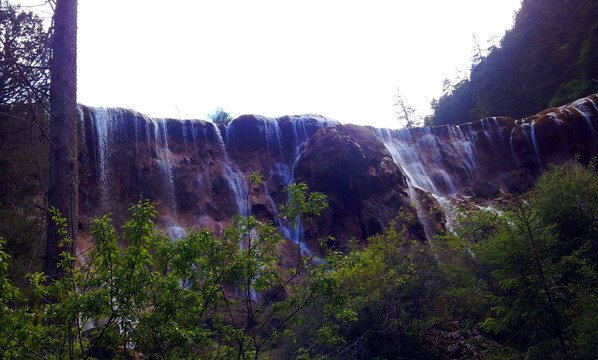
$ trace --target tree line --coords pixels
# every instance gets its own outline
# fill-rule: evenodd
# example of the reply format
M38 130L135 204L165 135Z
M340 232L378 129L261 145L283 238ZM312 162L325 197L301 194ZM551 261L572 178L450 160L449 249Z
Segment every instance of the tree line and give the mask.
M560 1L556 0L524 0L516 16L513 28L507 31L497 47L491 47L486 54L476 50L477 57L471 69L469 78L451 84L441 97L432 101L434 115L430 124L436 125L464 123L491 116L506 116L514 118L522 118L554 106L560 106L584 96L598 92L598 8L593 0Z

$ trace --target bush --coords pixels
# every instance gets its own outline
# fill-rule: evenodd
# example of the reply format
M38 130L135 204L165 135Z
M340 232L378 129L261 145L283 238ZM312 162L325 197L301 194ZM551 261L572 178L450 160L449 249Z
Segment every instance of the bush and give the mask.
M209 119L214 123L219 124L227 124L233 120L229 113L225 111L221 108L219 108L214 111L214 113L208 115Z

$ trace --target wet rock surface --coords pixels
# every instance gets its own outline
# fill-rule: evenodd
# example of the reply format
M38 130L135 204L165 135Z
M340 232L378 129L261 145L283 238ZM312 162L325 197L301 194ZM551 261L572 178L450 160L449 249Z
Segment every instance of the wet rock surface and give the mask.
M126 220L126 208L143 197L158 204L158 225L172 234L183 234L186 227L205 228L219 232L230 222L235 213L252 214L265 221L280 224L278 206L286 201L285 187L292 182L306 182L311 191L320 191L328 196L330 207L316 222L303 224L300 231L284 230L284 236L315 251L317 238L330 235L336 238L330 245L344 247L352 237L361 241L383 230L399 211L417 214L412 202L432 195L445 199L498 198L505 192L523 192L532 187L537 176L552 163L568 162L577 155L583 163L598 155L598 96L592 95L562 107L551 109L527 118L517 120L504 117L489 118L457 126L391 130L340 124L336 121L317 115L290 116L271 118L254 115L242 115L226 126L197 120L154 119L130 110L81 107L82 132L80 154L80 207L83 229L94 218L109 212L118 226ZM264 176L264 183L250 187L246 177L257 170ZM410 228L412 237L422 239L424 220L420 215L420 225ZM445 224L442 215L428 217L432 229Z
M351 125L346 126L328 127L320 129L312 138L296 164L295 171L296 180L307 184L311 190L322 192L328 196L330 208L312 224L306 226L307 239L315 239L329 235L336 239L335 245L343 247L353 238L360 240L381 232L401 209L412 211L406 189L406 179L381 141L368 128Z

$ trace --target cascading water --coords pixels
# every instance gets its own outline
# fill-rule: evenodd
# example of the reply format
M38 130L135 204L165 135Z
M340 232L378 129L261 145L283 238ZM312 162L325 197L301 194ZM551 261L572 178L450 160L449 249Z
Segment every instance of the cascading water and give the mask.
M518 121L516 121L515 124L510 133L509 140L509 144L511 156L515 159L517 158L514 146L514 135L516 127L518 123ZM515 164L519 170L519 166L516 160L515 163Z
M172 203L172 207L176 214L177 207L176 204L175 191L171 158L171 154L168 143L168 136L166 119L160 118L162 119L156 119L154 123L155 127L155 140L158 165L164 178L166 187L167 195Z
M472 139L466 138L460 126L456 126L454 127L449 127L449 132L452 139L454 139L452 142L453 145L459 153L465 154L465 156L461 156L463 165L466 167L471 182L475 182L475 170L478 165L478 161L476 159Z
M508 146L507 142L507 138L503 132L503 129L500 124L498 118L493 117L491 118L486 118L481 120L481 124L483 129L484 134L490 146L491 152L500 152L505 150ZM470 146L471 145L476 142L470 142Z
M285 161L282 151L284 144L280 129L279 119L267 119L266 131L270 139L275 138L275 141L271 141L267 143L268 146L273 143L281 149L281 162L275 162L270 172L270 181L275 177L281 180L286 187L294 182L294 169L299 159L301 150L304 148L309 138L308 130L306 124L311 121L315 120L315 127L319 129L323 127L338 124L335 120L315 115L304 115L290 118L293 138L291 140L295 150L293 158ZM301 255L306 256L310 256L314 253L307 247L300 218L296 219L296 226L287 225L282 228L285 238L291 239L299 248ZM283 225L271 195L271 189L266 188L265 191L273 209L275 218L279 226Z
M133 197L140 194L159 201L170 199L160 214L164 221L159 225L174 237L181 236L183 228L174 219L187 226L205 226L216 230L225 226L234 212L248 215L249 188L246 177L250 171L259 170L266 176L263 193L260 188L251 200L262 203L265 213L279 221L276 204L284 202L282 188L294 182L294 167L317 128L338 123L318 116L290 116L273 119L248 115L235 129L234 121L225 128L200 121L153 119L128 110L83 108L85 126L83 141L88 158L85 165L94 167L83 181L98 188L89 199L101 199L96 208L111 212L117 203L127 206ZM372 129L385 146L408 180L409 194L421 195L417 188L432 193L444 209L448 203L444 201L455 196L462 199L479 195L480 186L489 183L505 191L525 191L538 173L539 166L567 158L570 152L589 149L582 156L591 157L598 143L598 109L595 98L591 97L523 120L504 118L489 118L464 125L402 130ZM299 227L283 229L284 235L300 246L304 254L311 253L305 245L305 239ZM250 149L242 154L241 149Z
M446 224L445 223L446 229L449 233L454 233L455 225L457 222L458 211L459 212L458 208L453 201L449 198L437 195L432 194L432 195L442 210L442 211L445 216Z
M542 162L536 136L535 133L535 120L532 120L530 127L531 127L531 137L535 153L540 167L542 167Z
M418 218L420 222L423 227L426 238L430 244L434 253L437 254L436 249L434 236L435 234L432 224L430 220L430 216L428 212L421 204L420 198L417 194L417 190L409 184L407 188L410 200L416 211Z
M403 171L410 181L411 184L421 189L437 194L444 193L440 188L446 187L449 193L456 193L457 190L454 182L444 168L440 155L440 150L435 138L431 133L429 128L420 128L415 130L422 132L417 139L412 135L412 130L406 129L395 130L371 128L377 136L382 141L394 160ZM428 167L433 167L436 174L441 177L437 180L432 178Z
M397 165L400 167L407 178L407 188L409 197L411 202L415 207L419 219L423 226L426 237L429 241L432 241L432 233L427 215L421 206L414 187L437 193L439 191L430 177L424 172L423 159L417 150L416 142L413 138L410 129L393 130L385 129L371 128L374 133L383 143Z
M108 156L109 132L109 125L111 121L111 117L110 110L103 108L98 108L91 112L91 119L93 123L92 130L93 134L96 138L97 147L94 152L96 157L96 167L99 171L99 183L100 197L102 204L101 208L103 213L107 212L108 192L109 184L108 182L110 169Z
M278 121L265 118L260 118L263 122L264 126L260 129L264 136L266 145L273 157L280 156L281 162L283 159L283 146L282 137Z
M222 163L222 169L224 178L233 194L235 204L236 202L238 214L248 215L248 210L249 206L247 202L248 200L249 189L240 171L229 158L227 150L219 128L216 124L211 123L219 146L224 156L224 160ZM226 129L227 133L227 138L230 138L229 129L231 126L232 122L228 124Z
M151 133L150 124L153 124L153 121L148 117L144 115L143 116L144 121L142 122L135 121L134 124L142 123L145 129L145 137L146 145L149 156L153 155L152 154L152 143L151 145L152 138ZM140 134L136 134L136 141L139 141L141 138ZM154 139L155 137L155 132L156 130L154 125L154 127ZM141 130L139 126L136 128L140 131ZM137 150L137 154L139 155L140 154L139 150Z
M581 101L579 100L572 104L572 107L580 113L585 120L593 137L596 142L598 142L598 135L596 131L588 113L590 109L587 108L589 103L593 106L596 111L598 111L598 109L594 103L590 101Z
M188 120L184 120L186 121L181 121L181 126L183 139L184 145L185 154L190 154L189 150L188 139L188 131L187 126L188 124L191 128L191 133L192 131L192 121Z
M299 158L301 150L305 147L308 140L320 127L339 123L331 119L316 115L305 115L279 118L269 118L261 116L249 116L240 118L230 123L226 129L226 145L235 154L235 158L241 157L245 154L239 154L238 142L244 140L242 135L237 133L239 128L247 127L246 121L255 126L255 139L251 139L252 146L256 149L264 149L268 157L271 162L264 168L266 177L264 184L264 193L269 204L276 225L282 227L283 235L299 246L300 252L304 255L309 256L313 253L307 248L299 219L296 227L284 226L283 220L279 218L277 202L284 202L284 196L281 192L282 188L291 184L294 180L293 170ZM287 138L283 137L283 126L285 130ZM246 201L247 192L241 200ZM242 121L238 124L234 122Z

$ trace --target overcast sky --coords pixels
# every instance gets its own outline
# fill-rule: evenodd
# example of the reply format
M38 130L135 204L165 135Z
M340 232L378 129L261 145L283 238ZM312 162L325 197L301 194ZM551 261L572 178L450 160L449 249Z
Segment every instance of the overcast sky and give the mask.
M501 37L510 26L522 0L370 0L364 1L338 0L169 0L79 0L78 101L86 105L128 107L153 116L203 119L218 106L236 116L249 113L273 116L292 114L317 113L343 122L395 128L399 126L393 105L397 87L401 89L405 101L415 108L421 116L431 113L429 102L441 94L443 78L454 79L458 69L468 74L473 53L473 33L483 47L491 36ZM44 0L24 0L20 2L38 3Z

